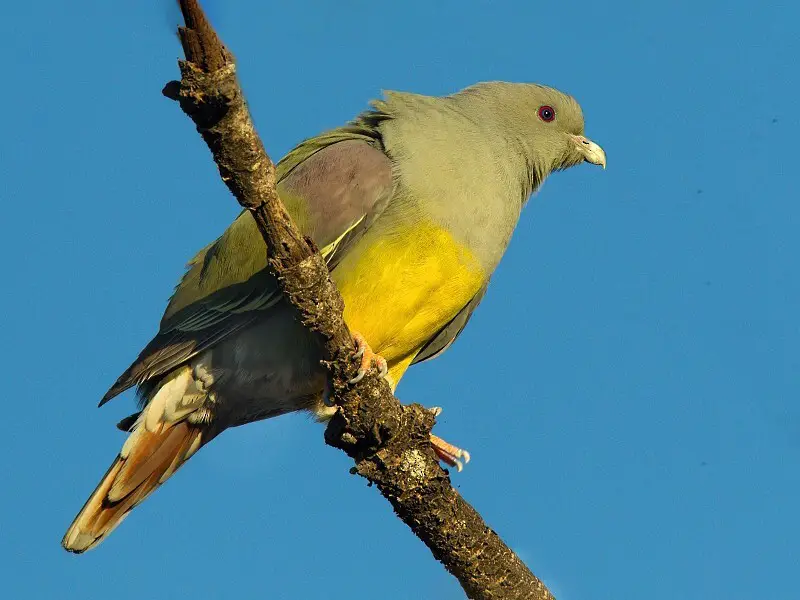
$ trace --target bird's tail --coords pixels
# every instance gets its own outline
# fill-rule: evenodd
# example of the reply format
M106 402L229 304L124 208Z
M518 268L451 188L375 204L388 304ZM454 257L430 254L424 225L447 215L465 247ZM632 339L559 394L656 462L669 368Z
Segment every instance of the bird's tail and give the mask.
M136 419L118 456L67 531L62 541L63 547L70 552L81 553L97 545L141 502L167 479L209 439L207 426L191 424L186 418L199 407L202 399L193 394L194 388L190 368L180 370L162 384Z

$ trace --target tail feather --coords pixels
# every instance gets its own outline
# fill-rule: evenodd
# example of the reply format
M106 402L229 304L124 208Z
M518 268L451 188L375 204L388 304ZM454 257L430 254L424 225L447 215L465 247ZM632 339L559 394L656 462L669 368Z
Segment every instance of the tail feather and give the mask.
M184 419L170 422L163 420L166 413L172 416L176 411L165 411L165 399L171 407L176 402L185 402L187 387L176 390L174 386L164 385L153 397L132 427L130 435L119 454L64 536L62 544L67 551L81 553L96 546L120 524L133 508L144 500L196 452L202 444L210 440L209 431L206 426L193 424ZM167 399L160 397L162 391L172 397ZM188 378L178 376L189 384ZM155 412L159 418L152 417Z
M110 502L119 502L131 494L147 480L151 477L154 471L161 469L166 470L175 458L182 458L178 453L179 449L184 446L188 433L189 425L183 422L173 426L162 425L159 431L152 433L147 431L142 428L133 434L137 436L136 446L126 458L122 453L119 457L124 459L121 468L107 495Z
M132 447L127 457L118 456L63 538L62 544L66 550L77 553L83 552L97 545L119 525L132 509L146 498L182 465L202 445L202 429L184 422L173 425L165 425L162 431L155 433L147 432L138 439L142 440Z

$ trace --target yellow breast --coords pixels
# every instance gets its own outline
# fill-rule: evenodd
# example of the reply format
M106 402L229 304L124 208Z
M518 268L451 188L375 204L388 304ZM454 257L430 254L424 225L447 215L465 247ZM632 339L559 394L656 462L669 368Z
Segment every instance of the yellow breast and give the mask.
M442 228L431 223L419 222L402 230L368 232L358 245L334 270L333 277L345 301L345 319L351 329L362 334L373 349L387 360L392 381L396 384L418 351L470 301L485 281L486 274L473 255Z

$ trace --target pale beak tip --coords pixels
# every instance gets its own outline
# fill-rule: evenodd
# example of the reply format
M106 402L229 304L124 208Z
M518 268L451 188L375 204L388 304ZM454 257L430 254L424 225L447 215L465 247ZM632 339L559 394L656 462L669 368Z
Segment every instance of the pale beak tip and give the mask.
M607 165L606 155L603 149L598 145L592 142L591 141L586 153L586 160L591 163L600 166L605 170Z
M583 136L572 136L579 150L583 155L586 162L600 166L605 170L606 168L606 155L604 150L596 143Z

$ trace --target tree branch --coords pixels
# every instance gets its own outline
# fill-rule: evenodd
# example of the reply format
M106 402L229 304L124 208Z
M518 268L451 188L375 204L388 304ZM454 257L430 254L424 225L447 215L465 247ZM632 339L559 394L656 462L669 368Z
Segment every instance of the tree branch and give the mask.
M275 168L255 130L235 73L235 62L208 21L196 0L179 0L186 25L177 29L187 59L180 61L181 82L169 82L162 92L179 103L183 111L193 120L212 153L223 180L243 208L251 212L268 248L269 268L305 326L318 335L324 351L333 398L339 409L324 433L327 444L344 450L357 464L352 470L375 484L400 517L459 581L469 597L476 600L501 599L553 600L553 596L467 502L451 487L448 473L441 468L428 442L435 415L419 405L402 406L393 396L386 382L373 370L356 385L346 383L355 375L354 342L342 316L344 303L314 242L299 232L281 202L276 189Z

